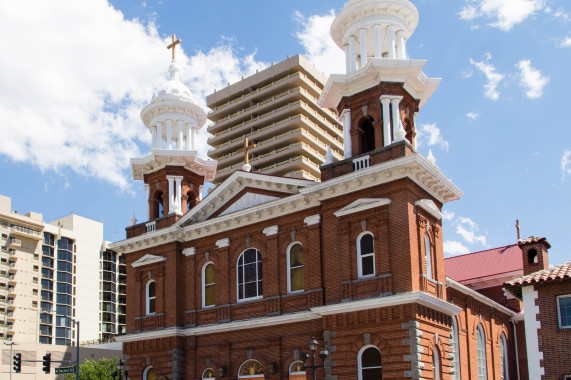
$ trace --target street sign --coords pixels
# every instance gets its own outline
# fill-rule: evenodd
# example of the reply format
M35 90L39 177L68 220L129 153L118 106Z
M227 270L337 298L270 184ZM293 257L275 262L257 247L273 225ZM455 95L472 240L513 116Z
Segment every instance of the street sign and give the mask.
M75 366L70 366L72 367L65 367L55 368L55 374L74 374L75 372Z

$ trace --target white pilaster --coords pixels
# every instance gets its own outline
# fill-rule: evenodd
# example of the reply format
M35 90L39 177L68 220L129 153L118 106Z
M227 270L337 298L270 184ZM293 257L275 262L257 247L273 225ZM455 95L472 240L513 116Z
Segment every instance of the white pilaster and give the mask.
M150 188L149 184L145 184L145 190L147 201L146 213L147 217L146 220L150 220L150 208L149 204L150 196Z
M355 71L356 71L356 41L354 36L350 36L349 39L349 53L350 67L350 71L351 73Z
M157 137L156 146L158 149L162 149L163 145L162 144L163 138L162 140L163 134L163 123L159 121L158 123L157 121Z
M351 65L350 62L350 52L349 45L347 44L345 45L344 46L345 57L346 69L346 74L349 74L350 72Z
M359 30L360 52L361 56L360 67L362 68L366 65L367 61L367 31L365 28L363 28Z
M157 134L157 127L155 126L151 126L152 144L152 148L156 148Z
M391 99L383 95L380 100L382 105L383 121L384 146L390 145L392 141L390 130L390 105Z
M393 133L393 141L399 141L403 140L406 134L404 131L400 118L400 102L403 98L399 96L400 97L394 97L391 99L392 111Z
M186 150L191 150L191 141L190 126L187 122L186 124L185 122L184 131L186 138L186 147L185 145Z
M388 29L388 45L389 59L395 59L396 57L395 35L395 27L393 26L389 26Z
M341 115L343 127L344 149L344 158L348 158L352 157L352 150L351 131L350 133L351 127L351 113L349 109L344 109Z
M382 56L382 37L381 33L382 29L380 25L375 25L373 28L374 32L375 56L377 58L381 58Z
M167 120L166 124L167 130L167 135L166 140L167 138L166 145L167 149L172 149L172 120Z
M175 211L178 215L182 215L182 206L181 208L182 202L182 188L181 184L183 178L179 176L174 178L176 183L176 190L175 207Z
M183 132L183 122L184 121L180 120L178 122L178 139L177 143L178 147L178 150L182 150L183 148L184 137Z
M405 45L404 40L404 32L400 29L396 34L397 54L397 59L406 59Z
M169 214L173 212L174 212L174 205L175 201L174 190L174 177L167 177L168 182L169 194Z
M196 137L197 129L195 125L192 125L191 130L191 150L196 150Z
M202 201L203 197L203 195L204 185L200 185L199 188L199 201Z

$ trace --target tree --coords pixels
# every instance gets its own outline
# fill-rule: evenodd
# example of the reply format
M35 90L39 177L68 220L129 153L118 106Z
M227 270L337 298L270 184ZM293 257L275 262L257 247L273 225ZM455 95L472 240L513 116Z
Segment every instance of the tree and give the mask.
M103 358L97 361L93 360L86 360L80 364L79 375L79 380L91 380L112 379L111 373L114 371L119 371L117 367L116 367L119 360L116 356L111 358ZM64 376L64 380L75 380L75 374L69 374Z

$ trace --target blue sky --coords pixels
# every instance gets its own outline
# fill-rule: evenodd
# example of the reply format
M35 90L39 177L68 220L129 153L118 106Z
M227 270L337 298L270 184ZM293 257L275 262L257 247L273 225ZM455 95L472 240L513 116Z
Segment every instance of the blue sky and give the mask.
M279 1L249 0L170 1L92 0L81 2L70 0L0 1L0 194L12 197L12 208L19 212L40 211L48 222L72 212L105 222L105 238L114 241L122 239L132 212L143 222L146 203L143 184L131 179L129 157L144 157L150 150L150 136L138 114L157 88L166 80L170 55L165 46L172 33L183 39L179 57L183 72L182 78L203 105L205 95L290 55L303 53L325 73L341 73L344 63L341 51L332 44L328 31L333 15L343 7L344 0ZM443 232L447 256L515 243L515 220L519 218L523 237L534 235L545 236L551 242L550 261L554 264L571 259L571 138L568 91L571 84L571 6L566 0L415 0L421 19L407 46L407 54L413 59L426 59L425 74L444 79L418 115L419 151L426 155L431 148L442 171L465 193L464 198L446 205ZM207 134L202 131L200 152L205 155Z

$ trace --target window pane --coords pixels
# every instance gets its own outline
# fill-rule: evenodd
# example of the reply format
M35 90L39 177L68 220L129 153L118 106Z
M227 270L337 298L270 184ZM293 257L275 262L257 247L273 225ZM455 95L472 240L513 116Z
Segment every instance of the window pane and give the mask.
M432 271L432 266L431 247L430 240L428 236L429 235L425 235L425 256L426 274L429 278L433 278Z
M373 236L369 234L367 234L362 236L360 241L361 247L361 255L371 253L375 252L374 251L374 249Z
M256 261L256 256L257 250L253 249L248 249L244 254L244 255L245 264L251 263Z
M148 296L151 297L155 297L155 282L151 282L148 286Z
M362 353L361 359L362 361L362 368L381 366L381 355L380 351L372 347L367 349Z
M362 271L364 276L374 274L374 257L375 256L372 255L365 257L362 258Z
M245 283L256 281L257 279L256 266L255 262L254 264L244 265L245 279Z
M211 306L215 304L215 287L214 285L210 285L205 287L205 306Z
M370 369L363 369L362 373L363 373L362 379L365 380L378 380L382 379L382 369L380 368L374 368Z
M571 327L571 297L562 297L558 299L559 303L559 311L561 320L560 321L561 327Z
M250 282L252 283L247 283L244 285L245 289L245 298L256 297L257 295L257 283L255 282Z
M214 266L213 264L209 264L205 269L205 284L212 284L215 282L214 279Z
M149 313L154 313L155 311L155 299L153 298L151 299L149 299Z
M295 267L303 265L303 250L301 244L296 244L290 248L290 265L291 267Z
M304 284L303 267L299 267L301 268L295 268L291 270L291 291L303 290L304 288Z

